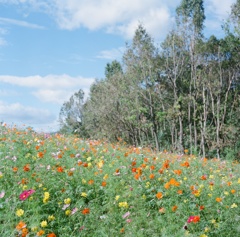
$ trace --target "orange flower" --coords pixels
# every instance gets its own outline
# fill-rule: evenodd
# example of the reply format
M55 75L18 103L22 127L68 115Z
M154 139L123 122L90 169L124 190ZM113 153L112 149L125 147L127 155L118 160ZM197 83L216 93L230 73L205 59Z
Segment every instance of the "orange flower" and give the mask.
M91 185L94 183L94 179L93 181L92 179L88 181L88 184Z
M200 205L199 209L202 210L204 210L205 207L202 205Z
M43 152L38 152L37 156L40 158L43 158L44 154Z
M134 174L137 170L137 168L133 167L132 170L132 171Z
M206 180L207 178L207 176L206 175L202 175L201 178L201 180Z
M182 171L180 170L174 170L174 173L178 175L181 175Z
M216 199L217 202L221 202L222 200L222 198L218 197Z
M88 163L84 162L83 165L83 167L88 167Z
M27 172L30 170L30 164L26 164L23 168L24 171Z
M136 161L133 161L131 165L134 166L136 165Z
M232 195L233 194L237 191L233 189L231 191Z
M73 176L74 171L73 173L73 171L69 171L68 174L68 176Z
M108 184L104 181L102 183L103 188L104 187Z
M172 208L172 211L175 212L177 210L178 206L174 205Z
M169 181L171 185L176 186L180 186L180 183L178 182L173 178L171 178L170 181Z
M90 213L90 209L88 208L86 208L82 210L82 214L85 215Z
M28 229L27 228L23 228L22 231L22 237L26 237L28 233Z
M41 236L46 232L43 230L41 230L37 232L37 236Z
M50 233L46 236L49 237L57 237L54 233Z
M14 167L12 168L13 172L17 172L18 171L18 167Z
M35 148L37 150L41 147L37 145Z
M25 178L24 177L21 181L21 184L27 184L28 182L29 181Z
M166 189L169 189L171 185L168 181L164 186Z
M136 171L140 176L142 173L142 168L137 168L137 171Z
M57 173L58 172L60 173L64 171L63 167L59 166L57 169Z
M163 175L164 171L163 169L159 169L158 171L161 175L162 173Z
M183 191L182 190L178 190L177 192L179 195L183 194Z
M194 216L193 221L195 223L199 222L200 220L200 216Z
M78 166L80 166L84 163L82 161L78 161Z
M189 167L190 166L189 162L185 161L187 162L182 163L181 166L184 167Z
M164 169L168 169L169 167L169 160L166 160L163 165L162 168Z
M139 180L140 176L137 172L134 176L135 179L138 180Z
M16 227L17 230L20 230L26 227L26 224L22 221L20 221Z
M161 199L163 196L164 195L160 192L159 191L156 195L157 199Z
M154 179L155 175L154 174L150 174L149 177L150 179Z
M153 165L149 167L151 168L149 169L154 170L155 168L155 166Z

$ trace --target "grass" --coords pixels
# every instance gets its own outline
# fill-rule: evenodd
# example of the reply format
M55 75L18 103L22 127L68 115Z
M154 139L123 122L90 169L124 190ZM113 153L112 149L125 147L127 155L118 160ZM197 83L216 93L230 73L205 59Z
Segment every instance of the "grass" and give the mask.
M186 154L182 155L170 154L163 152L156 154L147 149L142 148L126 147L121 142L114 144L98 141L85 141L72 136L38 134L28 130L20 130L2 126L0 130L0 236L4 237L21 236L71 237L86 236L90 237L119 236L134 237L157 236L178 237L188 236L199 237L240 236L239 191L240 184L239 163L215 159L202 159Z

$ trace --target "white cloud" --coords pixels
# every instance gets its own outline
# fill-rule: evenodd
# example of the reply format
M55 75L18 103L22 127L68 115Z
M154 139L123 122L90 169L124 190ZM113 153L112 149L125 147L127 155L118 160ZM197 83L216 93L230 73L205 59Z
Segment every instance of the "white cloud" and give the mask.
M230 13L231 9L231 5L237 1L235 0L206 0L206 12L211 14L211 16L218 18L218 20L222 21L222 20L227 18Z
M177 7L181 0L123 0L119 1L101 0L44 0L10 0L8 1L1 1L7 4L17 4L21 6L25 6L29 11L42 11L52 16L60 28L71 30L83 27L92 30L104 29L108 32L120 34L129 40L134 33L139 22L142 22L145 26L148 32L152 35L161 37L171 27L171 11Z
M86 96L88 94L90 86L94 82L95 78L72 77L65 75L48 75L44 77L38 76L21 77L5 75L0 75L0 82L22 87L33 88L32 94L42 102L51 102L61 104L65 101L69 99L70 96L80 89L84 91Z
M125 47L118 47L120 48L116 48L109 50L104 50L99 53L99 55L97 55L97 58L105 59L109 59L112 60L121 58L125 50Z
M86 1L74 0L63 1L59 0L55 0L56 8L54 15L56 21L62 29L73 29L81 27L85 27L91 30L94 30L102 28L106 29L108 32L120 34L129 39L132 37L139 23L142 22L145 26L148 32L156 37L160 36L166 33L170 29L172 18L171 20L170 8L175 7L179 4L180 0L172 0L168 1L164 0L161 1L157 0L130 0L132 1L124 0L120 1L98 0L90 0Z
M55 120L55 115L53 114L49 111L45 109L40 109L35 107L25 106L19 103L11 103L11 104L0 101L0 120L3 121L8 121L13 122L17 124L23 123L34 124L42 123L45 124L51 122L54 118Z

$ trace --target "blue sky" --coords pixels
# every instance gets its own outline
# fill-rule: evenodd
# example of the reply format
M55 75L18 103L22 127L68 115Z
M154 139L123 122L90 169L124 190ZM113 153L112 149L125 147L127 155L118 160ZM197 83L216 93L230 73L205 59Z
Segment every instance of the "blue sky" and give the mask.
M79 0L0 0L0 121L5 122L9 125L15 124L21 127L22 125L31 126L37 131L49 132L58 130L58 116L62 104L69 99L72 94L81 88L87 94L91 85L96 78L103 78L106 64L114 59L121 60L126 42L130 42L140 21L154 39L156 43L160 43L174 24L174 15L176 7L180 4L181 0ZM214 34L220 37L222 35L221 24L227 18L231 6L236 0L205 0L205 13L207 18L205 22L205 35Z

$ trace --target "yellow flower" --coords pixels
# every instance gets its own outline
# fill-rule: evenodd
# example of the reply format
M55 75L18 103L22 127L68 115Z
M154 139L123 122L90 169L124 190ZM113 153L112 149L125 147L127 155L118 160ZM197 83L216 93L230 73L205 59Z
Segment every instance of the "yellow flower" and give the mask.
M186 181L187 179L187 177L182 178Z
M92 160L91 159L93 158L89 157L87 159L88 162Z
M115 198L116 202L120 197L120 195L117 195Z
M32 227L31 230L32 231L34 232L38 230L38 227L34 226L36 227Z
M105 174L103 178L105 180L109 179L108 178L108 174Z
M240 179L239 177L237 183L240 184Z
M16 214L18 217L22 216L24 214L24 210L20 209L17 209Z
M210 175L209 178L212 179L214 178L214 175Z
M214 220L213 218L211 221L212 224L215 224L216 222L215 218Z
M209 188L212 192L213 190L213 186L211 185L209 185Z
M209 237L207 235L203 234L202 234L198 237Z
M49 199L48 198L44 198L43 201L43 203L47 203Z
M45 220L43 221L42 221L40 225L41 225L42 229L43 228L47 227L47 221Z
M21 188L24 190L27 190L28 189L27 185L25 185Z
M231 206L231 208L237 208L238 207L234 202Z
M44 198L49 199L50 195L49 192L44 192Z
M204 232L209 232L209 228L207 227L205 227Z
M147 182L145 186L147 189L150 185L150 182Z
M71 210L66 210L65 213L65 215L69 216L71 214Z
M87 197L87 193L86 192L82 192L81 195L83 197Z
M88 182L84 179L82 179L82 184L86 184L84 183Z
M209 197L212 197L212 194L208 194Z
M225 195L229 195L229 192L225 191L224 193Z
M48 216L48 221L52 221L56 218L52 215L50 216Z
M92 163L90 161L88 164L88 167L92 167Z
M65 205L66 204L70 204L71 203L71 199L69 198L65 199L64 200Z
M119 207L128 208L128 203L126 202L120 202L119 205Z

